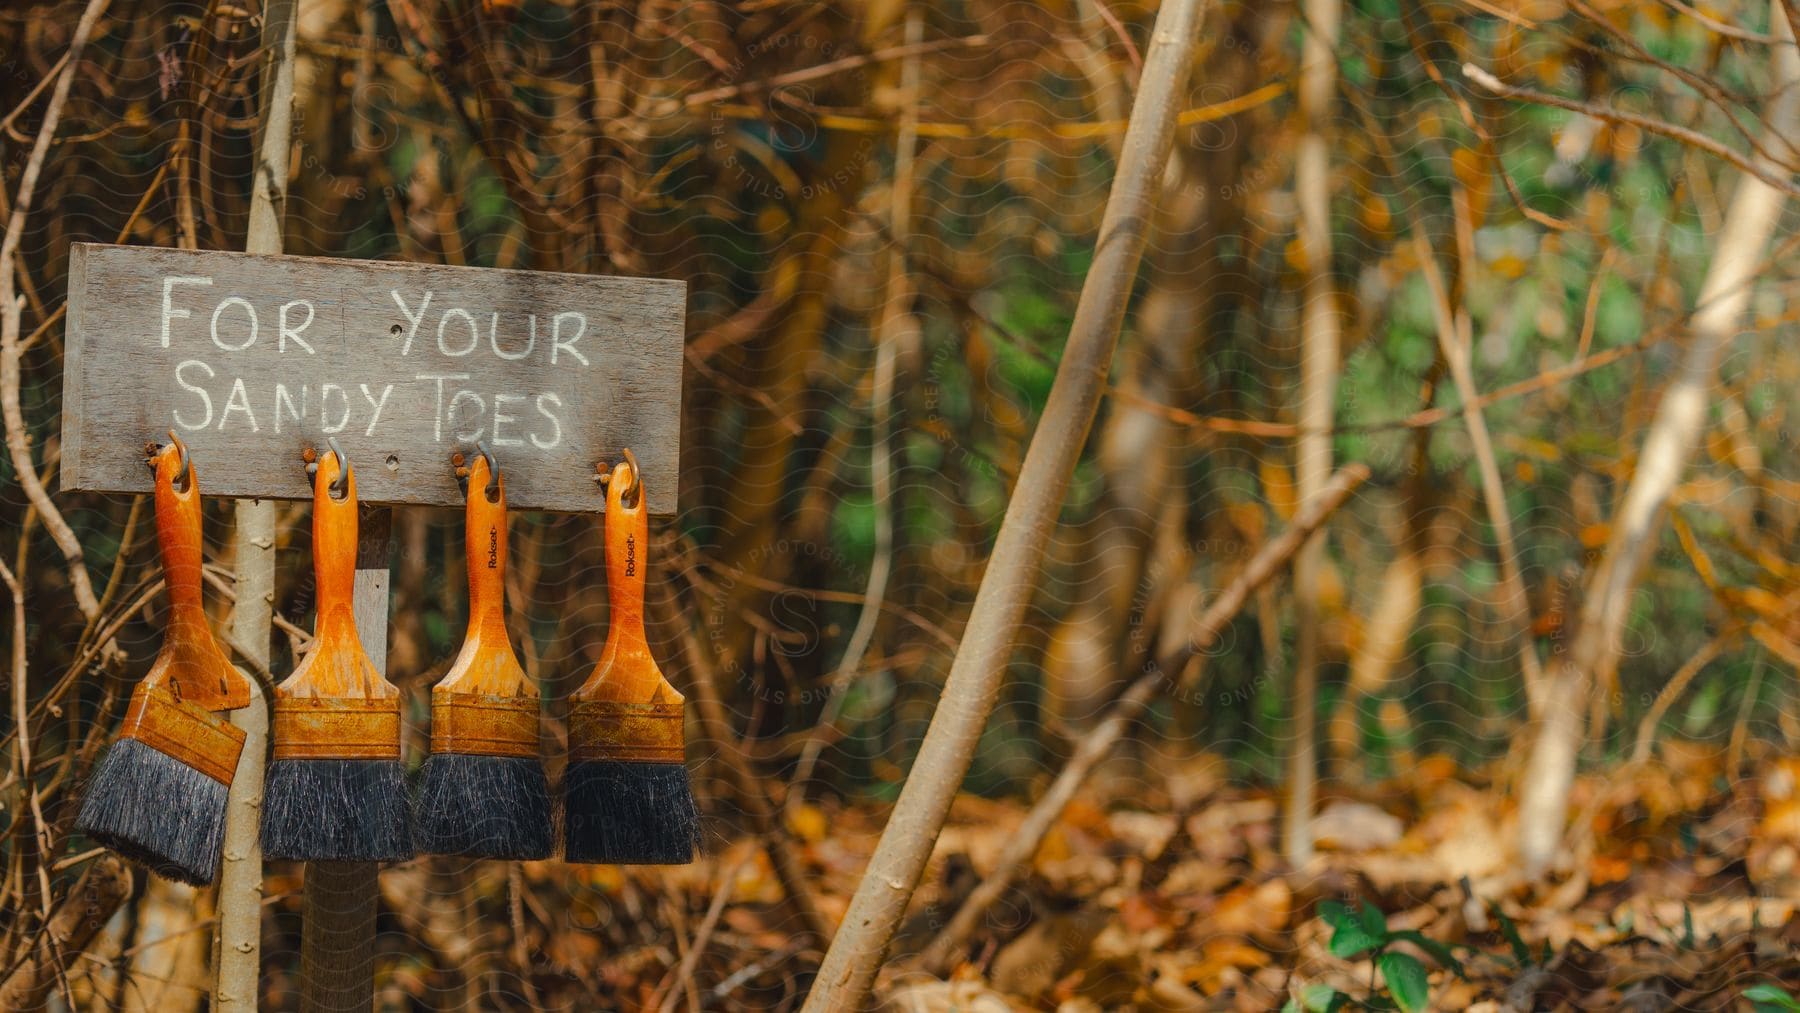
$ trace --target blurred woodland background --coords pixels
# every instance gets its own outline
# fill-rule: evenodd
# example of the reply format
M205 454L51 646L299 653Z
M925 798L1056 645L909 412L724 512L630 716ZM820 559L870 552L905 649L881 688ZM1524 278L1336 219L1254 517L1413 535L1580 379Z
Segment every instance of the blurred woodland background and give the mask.
M1800 692L1800 463L1793 212L1768 214L1706 395L1697 446L1623 591L1615 661L1563 673L1664 390L1679 377L1733 197L1751 178L1783 197L1800 162L1779 119L1793 34L1765 5L1744 0L1480 0L1212 3L1207 7L1154 222L1110 376L995 711L879 985L896 1009L1419 1008L1414 971L1439 1008L1800 1009ZM668 870L420 859L383 872L376 1003L380 1009L791 1009L803 999L929 723L1087 275L1156 10L1137 0L684 0L305 0L301 5L286 253L686 279L690 294L681 511L654 531L651 619L660 660L689 700L689 755L707 834L700 862ZM0 463L0 555L10 611L0 809L0 1006L194 1011L208 1004L211 899L122 866L71 831L76 798L160 640L161 596L146 502L56 491L68 247L81 241L242 250L259 116L259 13L253 0L101 4L26 215L13 202L85 2L0 10L0 216L20 229L5 267L23 308L0 357L8 455ZM607 615L596 518L517 514L509 594L515 643L547 700L546 749L562 742L561 701L597 661ZM460 515L398 510L389 675L406 692L410 755L425 754L430 689L458 649L466 616ZM1296 563L1222 614L1206 613L1339 465L1370 470ZM265 886L263 1002L297 1006L299 867L271 862ZM275 675L311 630L307 506L281 505ZM1539 809L1519 805L1560 726L1580 759L1571 788ZM1071 762L1081 774L1019 864L1002 854L1037 800ZM219 621L231 608L230 508L207 513ZM986 909L952 918L985 879ZM50 492L27 496L21 461Z

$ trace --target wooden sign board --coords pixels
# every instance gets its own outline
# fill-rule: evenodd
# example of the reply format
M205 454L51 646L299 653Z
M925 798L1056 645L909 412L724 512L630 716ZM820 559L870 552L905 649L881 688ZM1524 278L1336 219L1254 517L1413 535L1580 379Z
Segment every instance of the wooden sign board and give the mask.
M334 436L352 462L363 501L453 506L463 503L450 460L484 442L502 468L512 508L572 512L604 509L594 467L631 448L640 464L652 513L673 513L677 494L686 283L677 281L89 244L77 244L71 254L63 400L61 478L64 489L147 493L153 486L142 447L174 430L189 445L208 496L301 499L312 495L300 454Z

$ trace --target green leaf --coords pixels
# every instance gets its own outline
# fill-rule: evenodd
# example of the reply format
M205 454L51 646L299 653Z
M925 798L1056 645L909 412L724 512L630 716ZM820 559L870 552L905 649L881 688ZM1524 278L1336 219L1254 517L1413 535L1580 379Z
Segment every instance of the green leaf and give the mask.
M1329 951L1335 956L1342 958L1353 957L1381 947L1385 941L1383 937L1370 934L1360 923L1347 922L1334 932L1329 943Z
M1429 1009L1430 988L1425 968L1418 960L1407 954L1395 952L1382 954L1378 962L1379 969L1386 980L1389 991L1401 1009L1407 1013L1413 1013Z
M1771 983L1761 983L1744 989L1743 998L1751 1000L1759 1013L1765 1010L1783 1011L1781 1013L1800 1013L1800 1002L1779 986Z
M1303 1010L1307 1013L1334 1013L1347 1002L1348 997L1328 985L1317 983L1302 986L1298 997L1289 999L1283 1010L1292 1009L1297 1013Z
M1390 933L1389 939L1393 941L1406 941L1421 949L1441 965L1450 970L1458 977L1465 977L1460 961L1455 956L1451 947L1433 940L1416 930L1403 930Z
M838 502L832 516L832 535L835 546L841 548L844 556L859 562L873 558L876 538L877 508L869 494L848 491Z
M1372 904L1365 904L1360 907L1359 914L1360 922L1365 931L1375 937L1386 940L1388 933L1387 925L1383 912Z
M1326 900L1319 905L1318 913L1322 920L1335 929L1341 930L1348 924L1356 924L1356 919L1352 911L1342 902L1334 900Z
M1502 934L1510 946L1515 961L1522 967L1530 966L1532 962L1532 955L1528 946L1524 941L1515 924L1496 904L1490 904L1490 909L1497 919Z

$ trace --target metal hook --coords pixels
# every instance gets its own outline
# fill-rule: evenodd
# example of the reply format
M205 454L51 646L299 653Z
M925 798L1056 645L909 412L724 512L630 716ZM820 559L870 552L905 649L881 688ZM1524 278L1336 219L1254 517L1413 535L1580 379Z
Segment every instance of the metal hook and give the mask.
M500 470L497 460L482 440L477 440L476 445L479 452L486 461L489 468L489 479L485 494L490 503L498 499L500 487Z
M630 470L631 485L620 494L622 504L629 497L636 497L641 501L641 491L642 485L639 465L633 452L628 447L622 450L622 455ZM625 504L634 508L636 503Z
M334 480L329 488L331 495L337 499L344 499L348 494L349 481L351 474L351 463L333 435L327 439L328 447L336 456L341 468L340 475Z
M180 439L173 428L168 431L171 442L177 447L179 452L177 478L188 488L192 488L192 464L189 450L185 442ZM185 493L188 489L184 488L180 490Z

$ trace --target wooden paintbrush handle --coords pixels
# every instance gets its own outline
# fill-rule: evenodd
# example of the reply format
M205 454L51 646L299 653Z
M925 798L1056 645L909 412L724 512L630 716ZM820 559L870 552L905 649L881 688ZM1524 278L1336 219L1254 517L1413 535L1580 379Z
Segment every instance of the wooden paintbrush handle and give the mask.
M183 452L177 444L171 443L161 448L152 459L156 470L155 503L159 553L171 609L170 628L198 623L202 628L206 625L202 596L202 563L201 502L196 468L189 462L185 491L178 489Z
M504 588L507 557L507 522L504 477L491 474L486 456L478 454L469 466L467 503L465 512L466 556L470 596L470 632L499 630L505 640ZM487 495L490 483L494 488L493 499Z
M647 645L643 621L646 580L647 510L639 476L631 466L623 462L614 467L608 486L604 531L610 609L608 649L628 649Z
M353 469L346 473L336 452L320 457L314 479L313 549L317 614L314 642L293 673L276 687L272 730L274 759L399 759L401 732L398 688L387 682L364 653L356 628L353 600L358 541L358 509ZM342 500L330 490L341 474L346 475Z
M507 556L507 518L503 476L493 475L485 454L474 459L468 472L465 517L465 550L470 592L470 617L463 647L445 677L434 687L434 742L445 751L481 751L451 747L452 740L464 740L495 720L505 723L505 729L487 737L535 744L538 691L524 673L513 652L505 620L505 568ZM459 714L443 708L462 709Z
M353 597L358 540L358 510L354 469L345 474L344 465L335 452L327 452L319 458L314 478L313 557L316 587L317 623L316 634L322 639L329 635L335 639L348 633L351 640L355 640ZM346 475L343 499L336 499L331 490L340 475Z
M185 490L177 488L187 451L177 442L160 448L152 459L156 470L155 499L159 554L170 604L165 641L157 660L143 681L154 687L167 685L176 698L210 711L236 709L249 704L249 681L232 666L212 634L202 597L203 573L202 513L197 471L188 460Z
M356 628L353 601L358 540L358 507L353 469L347 476L342 500L335 497L330 488L343 472L336 453L320 457L314 479L313 553L317 609L314 642L291 676L276 687L277 701L300 699L341 701L398 699L398 689L386 681L365 655Z
M648 541L647 504L637 470L625 462L614 467L608 483L605 532L610 610L608 638L600 660L587 682L571 696L578 702L681 705L683 698L662 676L649 647L643 623Z

